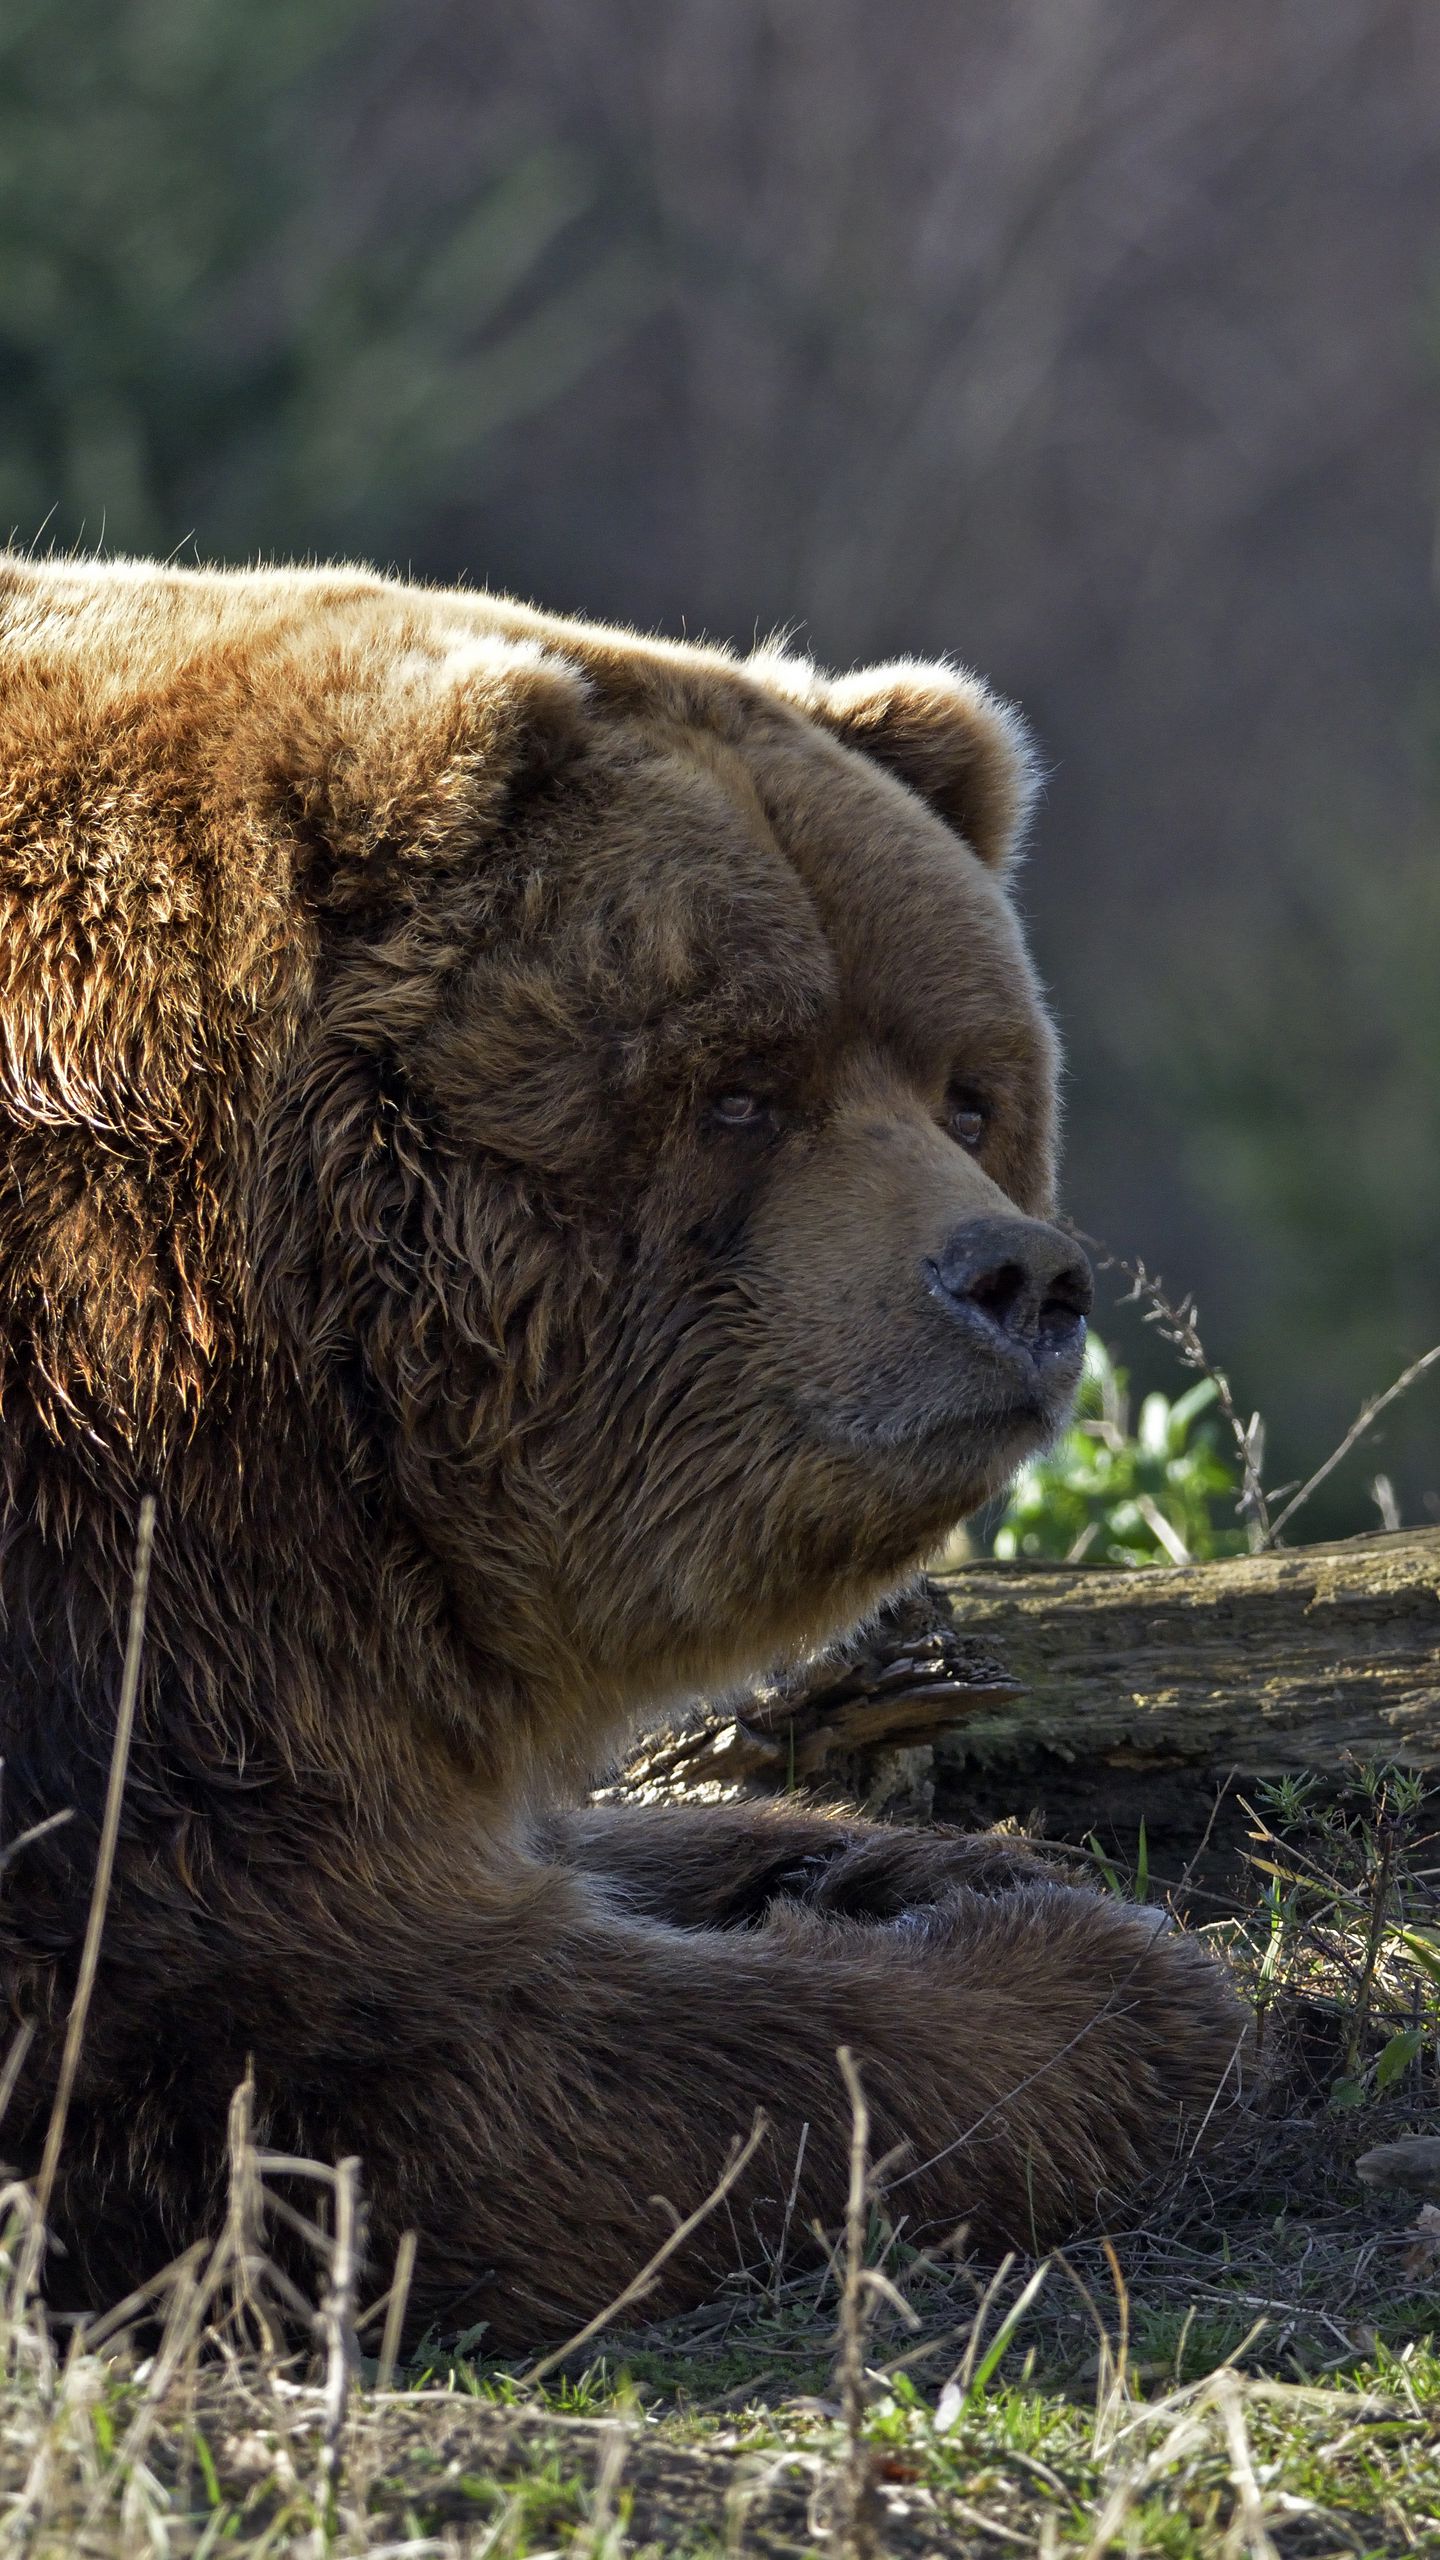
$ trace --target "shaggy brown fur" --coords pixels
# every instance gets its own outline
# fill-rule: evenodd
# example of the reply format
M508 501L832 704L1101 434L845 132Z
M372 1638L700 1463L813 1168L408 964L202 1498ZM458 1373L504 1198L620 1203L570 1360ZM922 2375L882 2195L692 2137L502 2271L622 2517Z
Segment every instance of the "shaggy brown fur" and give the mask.
M986 1843L872 1831L808 1812L566 1812L641 1706L730 1679L861 1614L1056 1423L1076 1376L1086 1275L1050 1229L1054 1048L1002 878L1029 787L1020 727L972 678L903 666L829 685L789 659L734 660L346 572L226 574L15 562L0 568L0 1395L5 1836L69 1806L74 1818L9 1859L0 1918L11 2012L37 2029L3 2139L34 2165L76 1969L110 1749L137 1504L153 1486L162 1506L144 1679L105 1954L56 2200L56 2291L92 2302L146 2274L216 2215L227 2098L253 2058L263 2133L284 2150L363 2154L379 2261L407 2225L421 2233L416 2318L475 2321L517 2346L594 2312L705 2192L758 2106L774 2129L741 2190L668 2267L657 2304L682 2302L773 2239L806 2125L795 2229L838 2217L849 2125L835 2048L855 2050L911 2228L967 2222L982 2243L1050 2238L1162 2161L1226 2076L1238 2035L1230 1994L1201 1951L1143 1914L1050 1881Z

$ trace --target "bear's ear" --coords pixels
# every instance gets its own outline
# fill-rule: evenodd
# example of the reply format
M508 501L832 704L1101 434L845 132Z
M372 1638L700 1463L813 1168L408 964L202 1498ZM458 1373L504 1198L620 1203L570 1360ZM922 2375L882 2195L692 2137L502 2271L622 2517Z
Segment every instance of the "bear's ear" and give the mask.
M307 673L303 711L291 724L284 755L286 798L299 845L301 886L328 909L357 910L388 900L407 873L466 852L492 834L518 795L547 781L581 747L591 698L581 671L531 641L464 636L441 648L347 650Z
M832 680L816 675L796 661L769 657L752 662L845 744L874 758L923 797L988 866L1003 867L1017 851L1038 792L1040 776L1035 750L1022 716L971 673L944 665L902 660Z

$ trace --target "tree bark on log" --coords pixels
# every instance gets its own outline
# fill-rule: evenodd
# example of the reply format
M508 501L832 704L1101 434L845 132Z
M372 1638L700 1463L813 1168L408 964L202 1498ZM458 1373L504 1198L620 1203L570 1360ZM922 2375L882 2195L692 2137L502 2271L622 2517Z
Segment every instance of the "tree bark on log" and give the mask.
M934 1813L970 1828L1009 1817L1073 1841L1093 1836L1108 1855L1133 1863L1143 1823L1152 1872L1173 1882L1187 1872L1206 1890L1231 1886L1252 1825L1243 1802L1260 1785L1292 1773L1316 1773L1327 1793L1340 1794L1357 1763L1398 1764L1440 1786L1440 1530L1398 1532L1198 1566L1124 1570L988 1562L945 1576L945 1591L962 1629L1002 1651L1023 1692L1010 1706L957 1720L935 1744Z
M1440 1530L1407 1531L1196 1566L1127 1571L987 1561L943 1577L959 1627L1001 1652L1025 1694L1000 1712L981 1710L956 1725L941 1747L954 1764L1025 1767L1045 1753L1100 1769L1238 1768L1250 1774L1338 1770L1349 1760L1384 1761L1440 1774Z

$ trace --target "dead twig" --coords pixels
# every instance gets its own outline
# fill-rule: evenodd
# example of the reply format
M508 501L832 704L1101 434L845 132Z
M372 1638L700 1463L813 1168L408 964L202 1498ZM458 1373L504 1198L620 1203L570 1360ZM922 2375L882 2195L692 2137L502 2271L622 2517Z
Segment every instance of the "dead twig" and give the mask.
M664 2242L622 2291L566 2343L539 2360L518 2378L523 2385L534 2386L561 2365L647 2292L662 2267L731 2191L754 2155L770 2126L762 2110L757 2112L750 2132L742 2144L733 2145L726 2167L706 2198L668 2234Z
M1225 1372L1211 1360L1198 1330L1198 1308L1192 1295L1173 1303L1158 1275L1152 1274L1138 1257L1131 1262L1068 1221L1068 1230L1102 1268L1121 1274L1130 1284L1126 1302L1146 1305L1142 1321L1155 1329L1176 1352L1185 1367L1208 1379L1215 1389L1216 1402L1235 1443L1241 1471L1242 1487L1238 1505L1252 1552L1262 1552L1274 1542L1275 1530L1261 1476L1264 1444L1263 1421L1258 1411L1243 1422Z
M1440 1344L1436 1344L1410 1364L1386 1390L1366 1402L1333 1452L1296 1491L1266 1529L1265 1546L1275 1546L1283 1530L1383 1412L1440 1361Z
M376 2390L381 2393L391 2388L401 2346L404 2322L417 2254L418 2236L413 2229L401 2234L397 2249L394 2278L385 2304L385 2318L376 2376Z
M810 2127L808 2119L802 2123L798 2140L794 2167L786 2200L780 2235L774 2258L771 2285L772 2298L778 2301L794 2211L800 2185Z
M1232 2367L1224 2367L1213 2377L1213 2405L1217 2409L1225 2437L1236 2502L1236 2514L1226 2541L1228 2550L1243 2547L1250 2560L1279 2560L1275 2545L1268 2531L1264 2506L1249 2440L1241 2382Z
M836 2527L840 2545L849 2560L869 2560L876 2547L873 2512L875 2497L870 2456L864 2433L866 2402L864 2354L867 2323L865 2245L869 2195L869 2115L860 2076L848 2047L840 2047L836 2056L852 2107L852 2133L838 2332L837 2379L845 2438L845 2455L838 2484Z
M337 2163L333 2176L334 2226L328 2281L318 2323L326 2353L320 2469L324 2512L334 2525L342 2477L344 2428L349 2404L350 2385L359 2360L356 2333L356 2285L361 2249L362 2227L358 2158L348 2157Z
M873 2455L864 2433L867 2392L866 2346L873 2304L883 2302L914 2332L921 2322L880 2265L866 2265L865 2248L869 2208L897 2154L892 2152L872 2167L869 2158L870 2119L860 2077L849 2049L841 2046L836 2055L851 2103L852 2127L846 2211L839 2272L840 2293L835 2374L845 2438L845 2455L834 2478L831 2526L844 2560L876 2560L881 2512ZM825 2236L818 2222L814 2230L824 2246Z
M245 2079L232 2094L227 2127L228 2181L226 2220L220 2246L230 2270L234 2315L243 2335L247 2319L266 2356L278 2352L278 2336L267 2315L263 2290L270 2266L262 2244L266 2200L255 2148L253 2120L255 2090L253 2072L248 2069Z
M1253 1553L1273 1551L1285 1529L1367 1432L1377 1419L1440 1361L1440 1344L1436 1344L1407 1366L1387 1389L1366 1401L1339 1442L1319 1467L1293 1491L1277 1513L1270 1509L1279 1496L1265 1493L1260 1471L1264 1452L1264 1426L1259 1412L1242 1422L1225 1372L1210 1359L1198 1330L1198 1310L1193 1296L1173 1303L1159 1278L1138 1257L1131 1262L1068 1221L1068 1230L1102 1267L1122 1275L1130 1283L1126 1302L1145 1303L1144 1321L1172 1346L1186 1367L1211 1380L1218 1406L1235 1442L1243 1480L1239 1508ZM1387 1529L1400 1526L1389 1481L1380 1476L1373 1488Z
M146 1494L140 1505L125 1655L104 1812L82 1954L35 2193L35 2215L28 2232L19 2278L22 2299L36 2288L43 2258L47 2222L96 1976L118 1840L141 1668L156 1513L156 1497Z

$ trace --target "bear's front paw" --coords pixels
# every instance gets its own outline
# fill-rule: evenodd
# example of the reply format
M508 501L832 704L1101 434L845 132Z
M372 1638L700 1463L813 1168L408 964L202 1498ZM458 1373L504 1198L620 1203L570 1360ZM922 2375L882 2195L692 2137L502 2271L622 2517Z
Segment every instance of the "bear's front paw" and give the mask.
M771 1899L797 1901L813 1909L858 1920L888 1922L937 1907L959 1889L990 1896L1053 1879L1056 1870L1037 1857L1031 1845L1000 1834L969 1835L878 1829L857 1832L838 1831L834 1840L777 1873L770 1881Z

